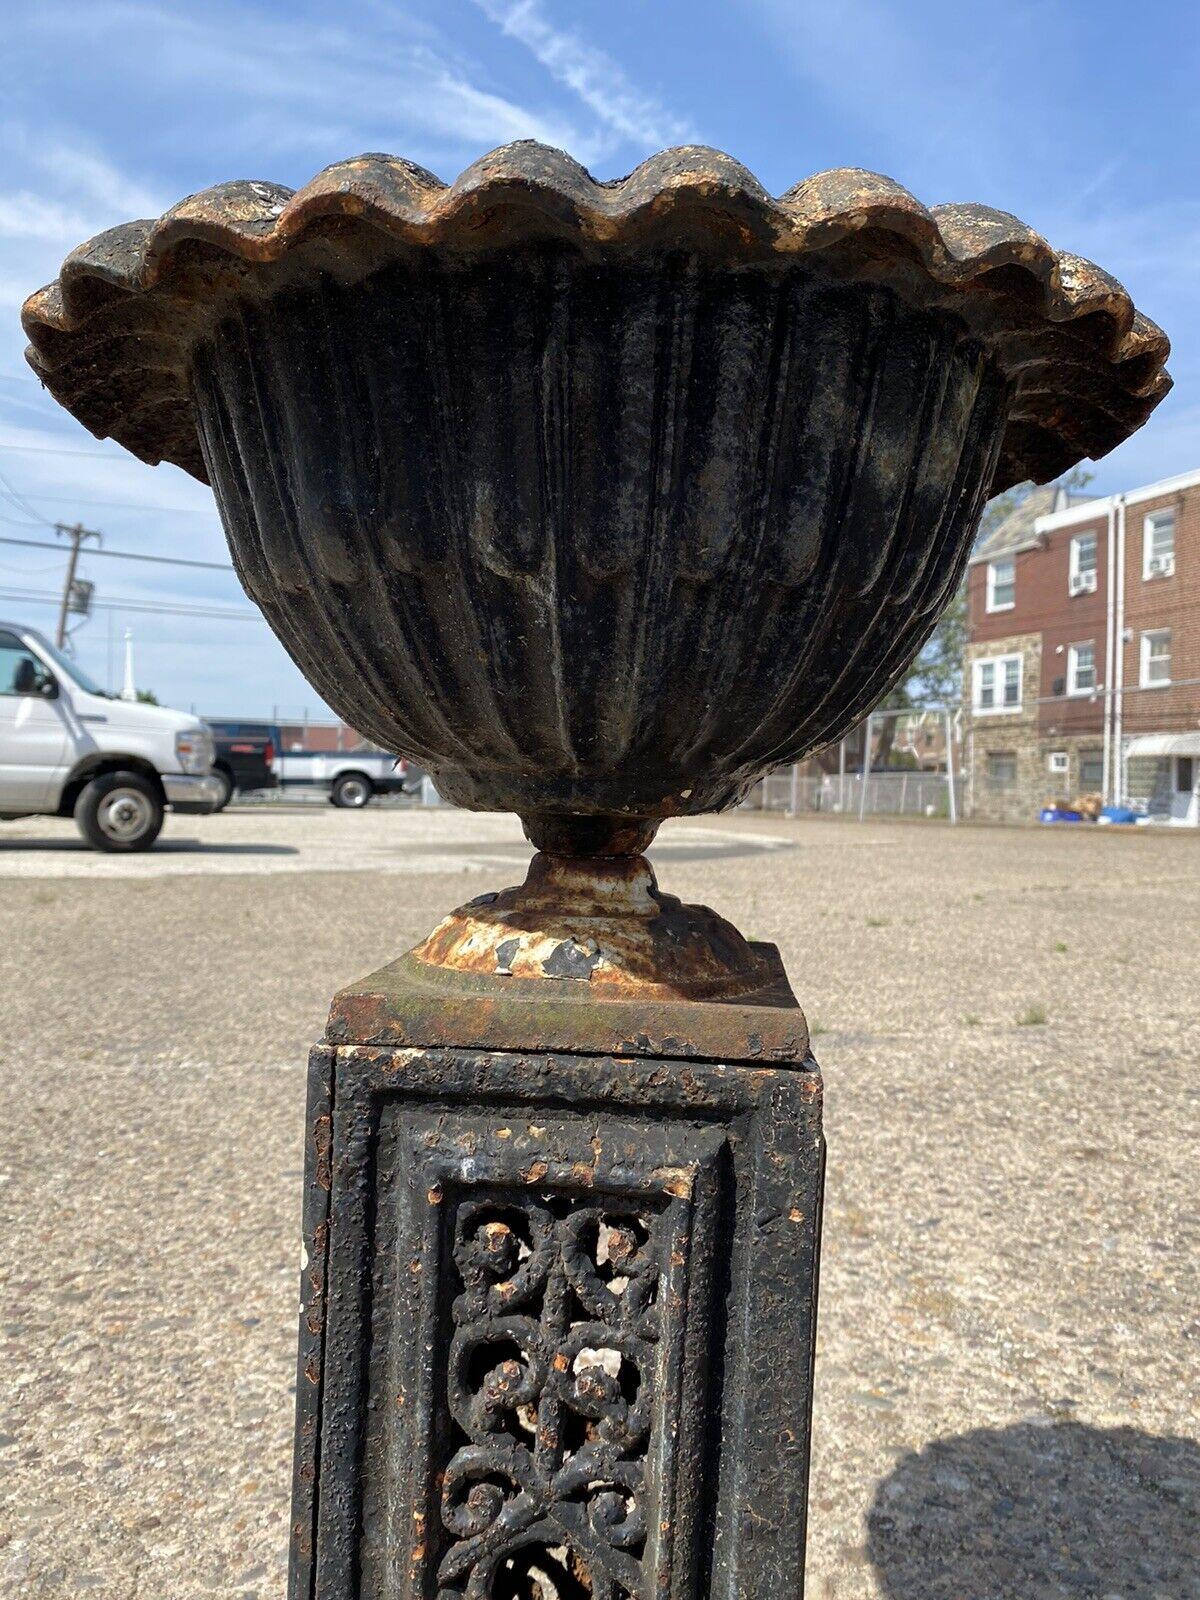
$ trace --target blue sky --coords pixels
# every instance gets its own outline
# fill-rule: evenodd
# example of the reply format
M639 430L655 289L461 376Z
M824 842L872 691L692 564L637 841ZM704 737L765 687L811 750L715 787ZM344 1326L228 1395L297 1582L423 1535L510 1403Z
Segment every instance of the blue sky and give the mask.
M26 293L54 276L65 252L90 234L134 215L152 215L194 189L237 176L300 184L330 161L372 149L408 155L449 179L489 147L529 135L563 145L602 177L621 175L660 146L701 141L734 153L775 193L827 166L856 165L890 174L927 203L976 200L1014 211L1056 245L1091 257L1124 281L1139 305L1172 335L1176 388L1144 431L1097 466L1094 490L1105 492L1200 467L1200 22L1191 0L976 4L971 0L711 0L349 0L342 4L153 5L136 0L42 1L8 11L0 78L0 535L54 540L44 521L83 519L114 548L222 560L227 552L208 491L169 466L151 470L88 435L42 393L24 367L17 313ZM319 703L260 621L100 612L76 634L79 659L103 680L126 625L133 628L139 680L169 702L216 713L293 715ZM101 598L246 608L233 575L89 558L82 565ZM63 564L52 552L0 545L0 612L51 625L49 606L4 596L57 589Z

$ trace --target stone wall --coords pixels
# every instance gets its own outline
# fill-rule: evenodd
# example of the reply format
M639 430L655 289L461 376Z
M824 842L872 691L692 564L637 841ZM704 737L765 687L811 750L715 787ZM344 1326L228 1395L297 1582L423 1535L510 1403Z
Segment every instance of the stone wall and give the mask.
M967 646L964 658L964 731L968 775L966 815L982 820L1020 822L1034 820L1046 793L1045 761L1040 752L1037 699L1041 680L1041 633L1005 635ZM1018 653L1022 659L1022 702L1018 709L980 713L973 707L974 663L977 659Z

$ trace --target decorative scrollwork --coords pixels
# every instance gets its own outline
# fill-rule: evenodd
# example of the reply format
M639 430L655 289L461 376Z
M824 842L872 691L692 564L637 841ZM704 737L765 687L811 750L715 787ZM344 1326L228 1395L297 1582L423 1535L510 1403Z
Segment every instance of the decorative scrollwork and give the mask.
M662 1211L619 1201L583 1204L566 1195L523 1195L462 1203L455 1218L453 1252L460 1288L453 1303L454 1332L447 1367L447 1410L460 1431L443 1472L441 1517L451 1542L439 1565L439 1600L648 1600L653 1586L645 1569L647 1452L654 1414L663 1245Z

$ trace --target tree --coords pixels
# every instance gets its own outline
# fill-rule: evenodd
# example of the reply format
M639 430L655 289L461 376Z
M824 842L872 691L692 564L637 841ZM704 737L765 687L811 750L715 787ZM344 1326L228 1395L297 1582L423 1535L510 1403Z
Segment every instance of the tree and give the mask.
M138 689L136 693L137 702L158 706L159 702L156 695L151 691Z
M968 630L968 614L966 584L964 580L940 618L933 633L921 652L907 681L925 704L951 705L960 693L965 649Z

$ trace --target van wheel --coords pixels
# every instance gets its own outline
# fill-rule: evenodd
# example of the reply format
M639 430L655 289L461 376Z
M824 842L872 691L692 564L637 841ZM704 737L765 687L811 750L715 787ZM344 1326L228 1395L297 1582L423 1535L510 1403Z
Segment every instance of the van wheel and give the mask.
M363 808L372 797L373 788L368 778L361 774L351 773L342 775L334 782L330 798L333 805L344 808Z
M233 795L234 787L231 775L222 768L213 768L212 775L220 785L220 795L213 809L215 813L223 811L229 803Z
M94 848L107 852L126 853L148 849L155 842L163 826L164 808L162 800L152 783L133 771L102 774L88 783L79 796L74 813L75 820L85 840Z

